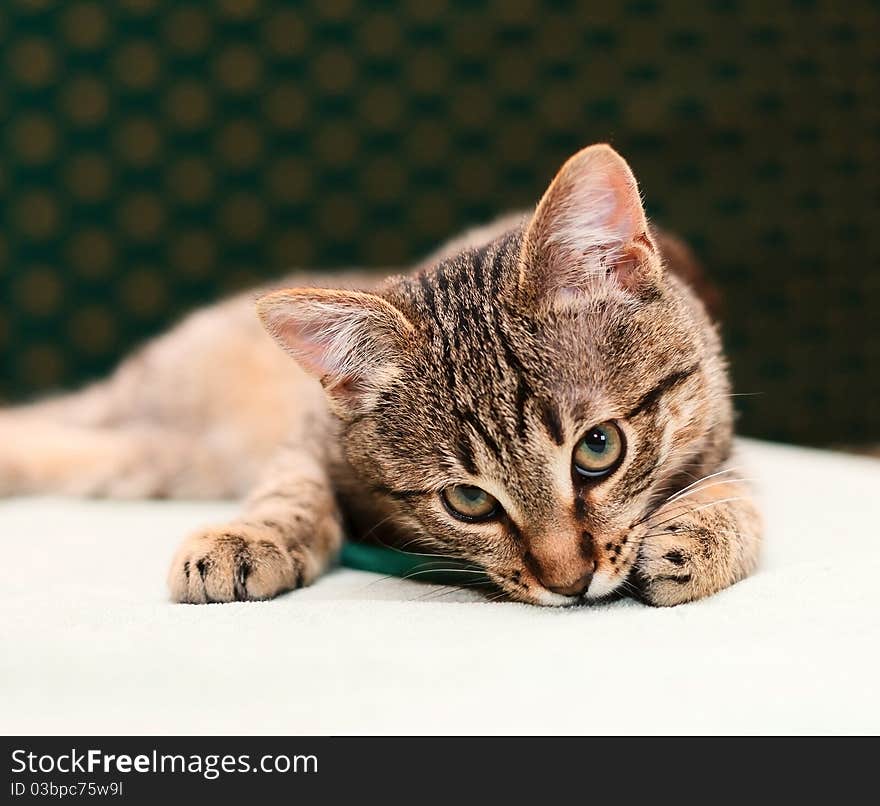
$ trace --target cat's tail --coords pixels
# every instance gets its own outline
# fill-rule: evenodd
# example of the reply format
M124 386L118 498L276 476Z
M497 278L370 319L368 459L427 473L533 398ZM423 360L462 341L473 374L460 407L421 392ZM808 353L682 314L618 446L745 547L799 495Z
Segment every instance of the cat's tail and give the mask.
M78 391L47 397L32 403L8 407L0 407L0 424L8 428L17 423L23 425L38 419L52 422L83 426L96 426L106 423L111 419L113 411L113 397L107 380L99 383L92 384Z
M73 393L48 398L26 405L0 408L0 496L41 494L131 498L216 498L238 496L246 489L242 476L254 473L248 466L247 435L225 429L225 418L213 416L205 402L214 366L224 366L223 334L229 329L222 320L215 323L203 337L195 338L192 331L199 329L199 317L195 315L126 358L110 376Z
M211 476L211 460L194 440L163 427L118 419L112 378L73 394L55 397L29 405L0 409L0 496L40 494L100 496L126 498L162 497L172 493L201 497L219 494L217 488L204 485L199 489L181 483L199 465L203 479Z

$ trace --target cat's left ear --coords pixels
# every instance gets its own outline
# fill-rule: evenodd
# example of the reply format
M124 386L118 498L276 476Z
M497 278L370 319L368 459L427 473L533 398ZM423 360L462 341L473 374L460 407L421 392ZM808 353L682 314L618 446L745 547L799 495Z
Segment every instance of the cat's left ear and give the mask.
M619 292L637 294L660 276L661 264L651 237L635 177L625 160L609 145L601 144L588 147L575 154L562 167L541 200L525 233L519 279L520 288L530 294L562 296Z
M306 288L277 291L262 296L257 303L258 314L265 328L308 372L320 380L333 408L342 415L359 413L368 410L374 403L379 393L400 371L400 362L414 333L413 325L399 310L382 298L373 294L351 291Z

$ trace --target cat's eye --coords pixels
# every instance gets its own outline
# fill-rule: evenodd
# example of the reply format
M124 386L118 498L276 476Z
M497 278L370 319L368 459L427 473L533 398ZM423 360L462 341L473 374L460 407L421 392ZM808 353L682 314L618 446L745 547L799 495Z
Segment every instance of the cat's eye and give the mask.
M441 490L440 497L447 510L456 518L470 522L487 520L495 516L499 510L499 503L493 496L478 487L469 485L455 485Z
M624 439L621 431L617 425L612 422L606 422L588 429L576 445L573 458L574 469L581 475L592 479L604 477L617 467L623 455L624 447Z

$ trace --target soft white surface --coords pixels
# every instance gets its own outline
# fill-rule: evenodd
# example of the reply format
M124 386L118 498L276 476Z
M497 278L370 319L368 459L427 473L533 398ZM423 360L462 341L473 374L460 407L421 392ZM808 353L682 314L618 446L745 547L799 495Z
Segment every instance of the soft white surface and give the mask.
M880 610L878 606L880 461L746 442L742 451L764 501L768 532L762 567L756 576L709 600L664 611L626 602L601 607L554 610L509 603L487 603L476 595L350 571L336 571L312 588L265 603L178 607L165 601L164 579L168 558L183 532L233 511L231 504L111 503L35 499L0 502L0 733L691 733L859 733L880 731Z

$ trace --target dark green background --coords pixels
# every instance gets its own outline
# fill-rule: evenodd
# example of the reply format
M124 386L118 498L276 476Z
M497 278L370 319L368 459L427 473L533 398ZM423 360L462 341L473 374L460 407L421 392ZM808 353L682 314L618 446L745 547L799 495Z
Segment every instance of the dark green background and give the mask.
M559 164L583 144L608 139L631 160L655 218L690 237L726 295L726 327L744 433L819 444L880 439L880 270L878 151L880 147L880 5L876 2L529 2L272 2L268 0L64 2L5 0L0 7L3 145L0 155L0 396L17 398L81 381L108 369L125 351L196 303L295 266L390 265L416 257L462 225L535 201Z

